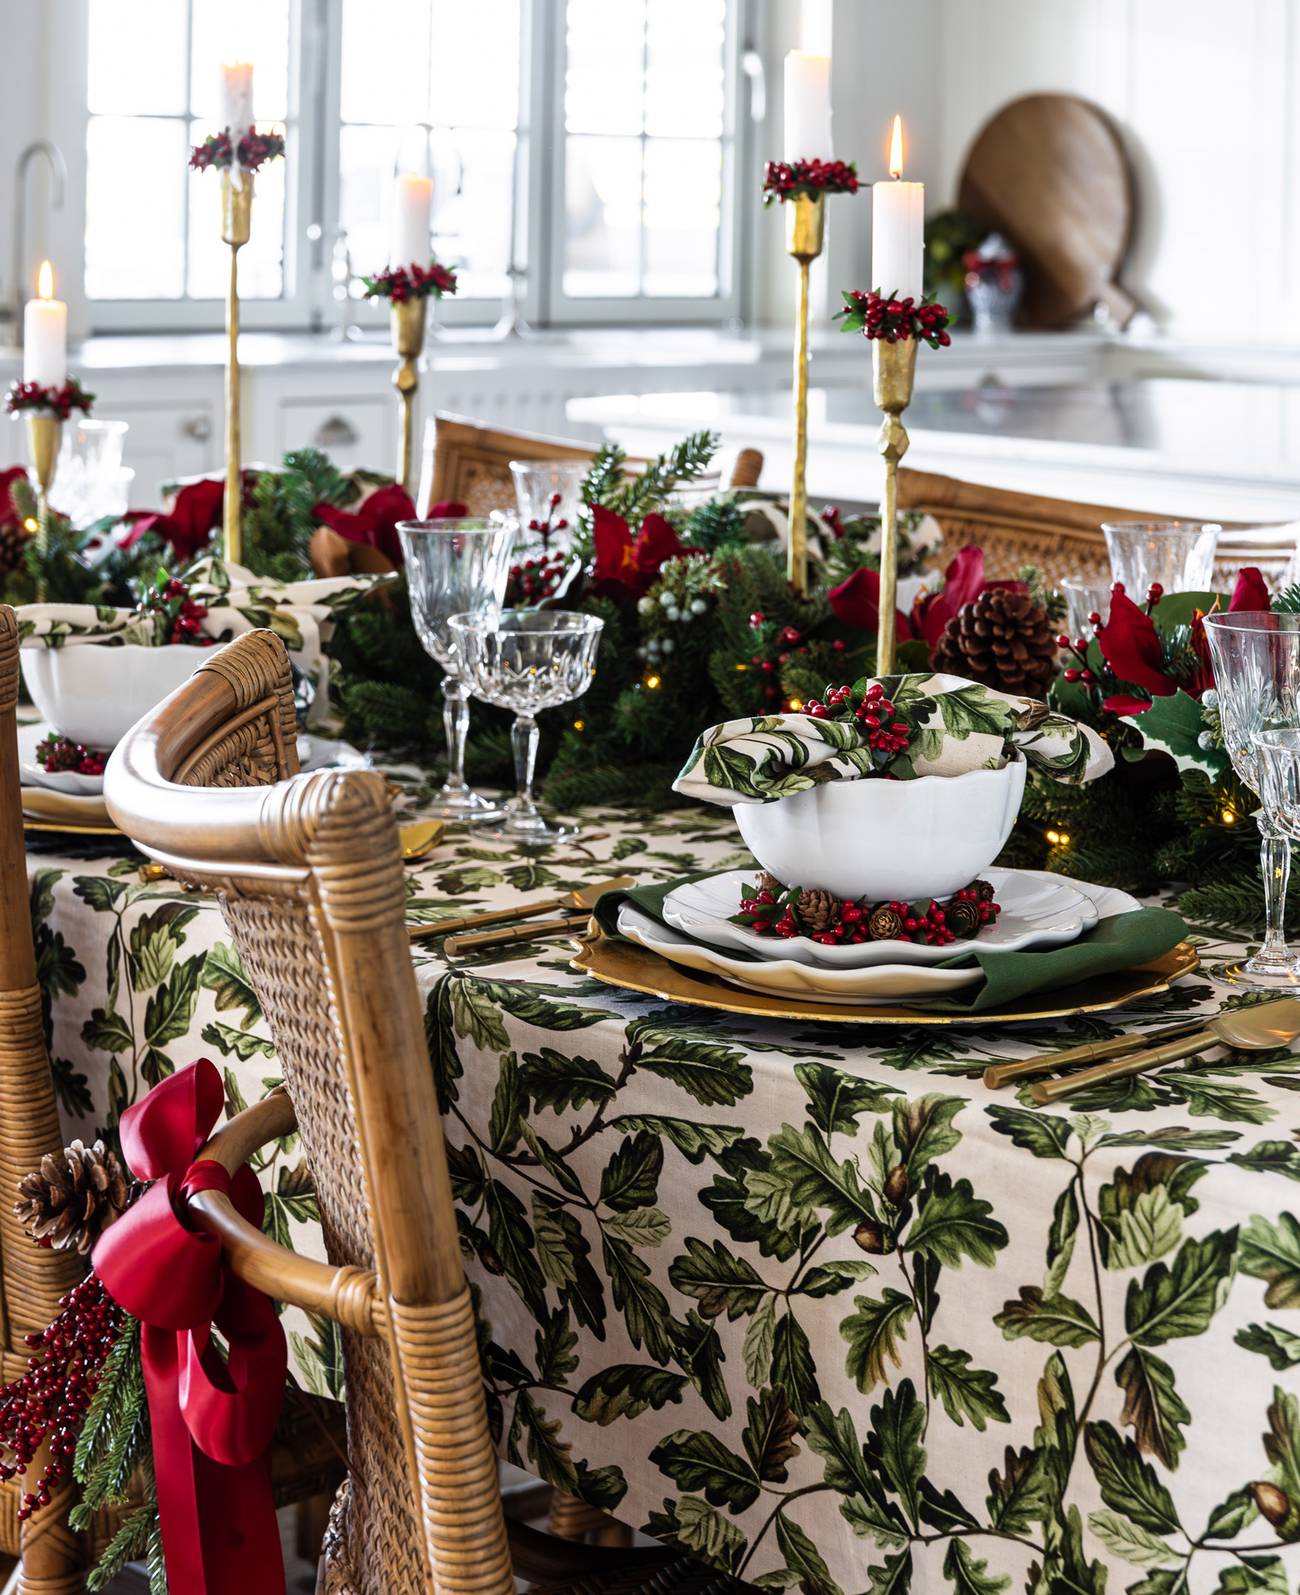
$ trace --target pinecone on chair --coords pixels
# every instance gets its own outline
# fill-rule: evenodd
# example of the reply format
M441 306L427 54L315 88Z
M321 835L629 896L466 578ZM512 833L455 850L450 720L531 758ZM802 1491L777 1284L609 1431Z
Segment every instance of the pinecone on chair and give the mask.
M1057 630L1046 612L1028 592L991 587L966 604L948 622L933 652L934 670L961 675L997 689L1036 698L1043 698L1056 670Z
M26 1231L37 1241L47 1241L55 1250L71 1249L88 1256L104 1227L128 1207L131 1185L118 1156L99 1139L89 1148L76 1139L60 1153L44 1155L39 1170L25 1175L18 1185L19 1197L13 1210Z

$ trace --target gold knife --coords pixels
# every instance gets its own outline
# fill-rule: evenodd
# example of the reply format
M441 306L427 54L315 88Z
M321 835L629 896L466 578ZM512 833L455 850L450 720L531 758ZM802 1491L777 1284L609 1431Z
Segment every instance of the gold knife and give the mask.
M573 913L560 918L548 920L530 920L524 923L489 931L452 936L444 943L443 952L453 956L466 952L498 945L527 941L570 930L576 933L587 925L588 918L580 913Z
M1093 1063L1135 1052L1189 1035L1203 1026L1203 1020L1180 1023L1157 1032L1131 1033L1103 1042L1083 1043L1067 1049L999 1063L987 1066L982 1077L984 1085L993 1089L1024 1078L1053 1072L1059 1068L1079 1063Z
M407 926L408 937L412 940L435 938L459 932L526 919L539 914L569 910L590 911L600 896L606 892L628 888L634 884L634 876L621 876L589 885L557 897L542 899L512 907L461 916L429 923Z

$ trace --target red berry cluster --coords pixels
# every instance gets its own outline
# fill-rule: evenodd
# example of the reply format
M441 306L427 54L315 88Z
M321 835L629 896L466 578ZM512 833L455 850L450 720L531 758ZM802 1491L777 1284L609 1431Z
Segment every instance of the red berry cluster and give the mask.
M568 567L569 561L565 555L557 552L553 554L547 553L512 564L510 568L505 601L506 607L523 607L541 602L555 595Z
M389 268L372 277L363 278L366 298L386 298L397 304L425 297L441 298L444 294L453 295L457 292L458 281L456 272L434 260L426 267L416 262Z
M813 930L803 926L798 906L804 894L799 887L777 888L763 884L750 895L742 897L733 921L758 934L790 939L806 936L822 945L856 945L864 942L896 939L918 944L943 946L978 935L980 929L996 920L1001 911L988 882L976 881L944 901L932 899L914 903L897 900L833 900L819 922L825 928Z
M6 412L16 414L29 410L43 410L51 412L61 420L67 420L73 408L89 414L95 395L85 391L75 378L68 378L60 387L55 387L27 381L16 381L9 388L6 399Z
M1087 662L1088 639L1084 637L1071 638L1062 632L1056 639L1058 647L1075 661L1063 669L1062 676L1066 682L1094 686L1099 679ZM1150 585L1147 592L1145 604L1147 614L1151 616L1164 595L1163 585L1157 582ZM1088 624L1096 630L1103 623L1100 612L1092 611L1087 617ZM1125 595L1124 583L1116 582L1111 587L1112 595Z
M749 616L749 625L755 633L755 643L759 650L751 656L750 665L768 678L764 687L764 697L774 702L781 700L782 690L779 681L779 672L789 661L792 655L808 655L809 643L804 634L792 625L779 626L759 610ZM842 639L833 639L831 648L838 653L845 652L846 645Z
M202 622L209 613L207 606L189 596L189 588L183 581L160 572L155 584L140 605L140 612L159 616L165 642L171 644L191 644L209 647L215 640L202 635Z
M927 342L933 348L948 346L952 339L946 330L949 314L946 308L928 296L917 302L912 296L884 295L879 289L867 292L854 290L843 292L845 306L836 316L843 320L843 331L861 331L866 339L893 343L914 338Z
M60 1300L60 1313L44 1330L24 1337L32 1353L25 1374L0 1390L0 1480L7 1481L28 1468L47 1435L51 1437L50 1456L34 1488L25 1492L17 1514L22 1521L50 1502L54 1490L67 1478L77 1439L99 1380L101 1368L120 1330L124 1315L94 1272Z
M834 538L838 541L843 539L845 531L843 521L842 512L837 505L829 504L822 507L821 518Z
M781 203L800 194L815 195L823 193L857 193L860 186L855 164L838 160L826 161L814 159L791 162L769 161L766 165L763 184L763 202L765 206L776 202Z
M90 776L103 776L108 755L106 751L94 749L66 738L52 734L40 742L36 749L36 759L47 773L73 772Z
M868 746L877 751L892 755L906 750L910 743L913 728L904 720L894 718L897 712L895 704L885 696L882 683L872 682L866 689L859 703L853 707L853 689L846 685L827 687L824 702L813 698L805 706L805 712L817 719L844 718L846 709L860 723Z
M566 530L569 524L567 517L556 517L555 512L562 501L562 494L554 491L550 497L547 512L544 519L531 518L527 524L527 529L541 536L544 549L549 547L549 539L553 533Z
M217 133L211 134L200 144L192 147L189 165L195 170L218 169L229 169L237 163L244 171L255 172L269 160L283 156L285 151L284 137L277 133L258 133L255 128L250 128L241 136L236 153L230 129L226 128Z

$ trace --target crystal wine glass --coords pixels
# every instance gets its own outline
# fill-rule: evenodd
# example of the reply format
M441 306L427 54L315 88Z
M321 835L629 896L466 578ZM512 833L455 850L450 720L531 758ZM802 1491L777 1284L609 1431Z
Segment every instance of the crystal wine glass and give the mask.
M512 737L518 789L502 823L489 833L510 841L537 844L569 839L578 833L575 825L552 825L541 814L532 791L538 736L535 715L541 710L574 700L587 690L595 673L595 658L604 621L591 615L555 610L516 609L502 611L499 616L459 614L449 620L458 653L475 695L495 706L512 710L516 717Z
M1140 601L1154 584L1168 592L1201 592L1213 589L1213 570L1220 524L1189 521L1136 521L1102 522L1114 580L1123 584L1127 592Z
M1205 616L1205 627L1214 667L1216 692L1224 743L1239 778L1261 798L1262 806L1255 816L1261 835L1261 868L1265 893L1266 932L1257 954L1244 965L1242 972L1261 984L1293 984L1298 972L1282 931L1290 863L1290 845L1279 809L1280 791L1262 751L1262 739L1300 730L1300 615L1262 611L1239 611Z
M581 497L581 488L590 468L588 462L557 460L514 460L509 463L516 494L519 517L526 542L534 546L539 542L545 552L566 553L571 548Z
M518 522L514 516L495 514L489 517L398 522L397 528L404 551L413 622L423 647L443 668L444 723L447 746L447 777L428 810L431 815L448 819L488 820L501 818L505 810L471 789L464 780L464 752L469 719L468 694L455 639L447 623L452 615L470 612L494 624L503 600Z

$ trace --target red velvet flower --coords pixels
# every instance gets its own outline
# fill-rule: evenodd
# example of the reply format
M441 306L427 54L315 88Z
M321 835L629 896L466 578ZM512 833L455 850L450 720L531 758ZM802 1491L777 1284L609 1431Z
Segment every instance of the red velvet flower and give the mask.
M121 547L128 548L147 532L153 532L164 540L176 556L176 569L188 564L207 548L214 530L222 524L224 485L220 480L204 479L181 488L170 511L144 515L135 520Z
M949 621L965 606L985 591L995 589L1024 591L1025 583L1014 580L987 580L984 571L984 557L981 547L968 545L959 549L945 570L943 588L932 594L927 593L918 599L911 616L914 632L933 650Z
M12 503L12 489L14 484L27 479L26 467L19 465L0 471L0 529L10 530L19 527L19 517Z
M1261 571L1255 567L1244 567L1238 574L1228 607L1228 612L1245 611L1269 611L1271 604L1271 598Z
M879 633L879 574L875 569L861 567L826 595L834 617L844 624L874 635ZM907 617L895 610L895 636L897 641L909 640L914 633Z
M624 518L607 508L593 505L594 556L593 589L596 593L616 598L640 598L653 584L661 567L667 560L692 551L682 545L670 523L659 513L646 514L635 540Z
M446 500L433 503L428 512L428 519L457 519L466 518L469 513L467 505L459 501Z
M370 494L359 506L355 513L324 503L315 504L312 513L314 518L337 533L347 541L376 549L388 559L394 568L400 568L404 562L400 539L396 530L398 521L416 519L415 506L406 491L398 483L391 483Z

